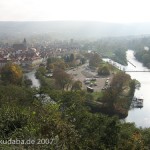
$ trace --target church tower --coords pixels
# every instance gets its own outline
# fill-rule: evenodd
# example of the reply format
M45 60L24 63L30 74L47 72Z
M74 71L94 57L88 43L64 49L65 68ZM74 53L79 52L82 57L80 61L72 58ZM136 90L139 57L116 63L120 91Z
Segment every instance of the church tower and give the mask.
M25 38L24 37L23 43L22 43L25 48L26 50L27 48L27 42Z
M24 37L23 44L23 45L27 47L27 43L25 38Z

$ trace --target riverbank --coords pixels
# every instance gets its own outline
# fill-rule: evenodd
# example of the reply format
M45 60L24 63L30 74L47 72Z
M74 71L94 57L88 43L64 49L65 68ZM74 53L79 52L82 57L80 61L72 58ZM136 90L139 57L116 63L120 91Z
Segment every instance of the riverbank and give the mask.
M137 51L134 56L135 56L135 58L139 61L146 67L150 69L150 51L148 50L140 50L142 51Z
M139 90L137 88L134 95L136 97L142 97L144 99L143 104L143 108L140 109L140 108L131 109L128 114L127 118L124 120L127 122L133 122L139 127L150 127L150 98L150 91L149 93L150 82L149 78L150 76L150 72L128 72L129 75L130 73L131 78L134 79L138 80L140 82L141 86ZM128 64L125 68L126 71L130 70L131 71L148 71L149 69L143 66L142 63L138 62L134 56L134 51L130 50L128 50L127 53L127 59L131 62L136 66L136 68L132 65L129 62Z
M117 115L120 119L126 118L128 116L128 112L130 108L131 103L134 95L135 87L135 80L132 80L129 75L128 75L123 72L119 72L118 74L114 75L114 77L112 80L110 88L107 89L107 90L100 92L103 94L101 94L102 96L95 101L87 101L87 105L90 107L91 107L92 112L100 112L108 115L111 116Z

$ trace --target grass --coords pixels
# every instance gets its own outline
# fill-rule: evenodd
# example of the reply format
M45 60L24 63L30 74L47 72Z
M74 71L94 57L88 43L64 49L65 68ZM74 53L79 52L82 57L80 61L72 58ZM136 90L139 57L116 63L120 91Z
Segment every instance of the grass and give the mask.
M94 101L96 101L103 96L103 93L101 92L95 92L91 93L92 97L93 95Z

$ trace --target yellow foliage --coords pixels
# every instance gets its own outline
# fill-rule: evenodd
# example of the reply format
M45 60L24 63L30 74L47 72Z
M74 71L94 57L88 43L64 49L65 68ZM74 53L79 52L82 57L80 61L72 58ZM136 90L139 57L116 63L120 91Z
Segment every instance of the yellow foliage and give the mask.
M19 71L19 68L15 65L13 64L11 67L11 71L15 77L16 76L18 78L22 77L22 73L20 69Z
M20 84L22 79L23 75L21 68L16 64L8 63L10 64L6 64L2 69L1 76L2 76L2 80L7 83L7 82L10 83L16 84Z

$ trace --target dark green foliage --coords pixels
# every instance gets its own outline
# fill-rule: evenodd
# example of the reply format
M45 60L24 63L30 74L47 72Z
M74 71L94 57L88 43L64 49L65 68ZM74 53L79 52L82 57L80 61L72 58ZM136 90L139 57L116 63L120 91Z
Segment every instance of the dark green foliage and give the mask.
M86 60L85 58L81 58L81 64L85 64Z
M26 76L24 76L24 84L27 88L28 87L32 86L32 80L30 79Z
M150 149L150 128L146 128L144 129L143 129L141 133L142 137L144 143L142 144L146 145L145 148L146 150Z
M137 60L141 61L144 65L145 66L149 68L150 68L150 51L147 51L144 50L136 52L135 56Z
M42 66L38 68L35 75L36 75L37 79L39 76L44 76L46 74L47 70L46 71L45 67Z
M75 57L73 53L69 54L71 55L66 55L64 58L65 62L73 62L75 59Z
M141 134L143 130L143 129L136 128L135 125L136 124L130 123L125 123L121 125L119 145L118 149L123 150L127 150L131 149L136 150L145 150L146 146L147 147L144 143L142 136L142 134Z
M99 67L98 71L98 75L100 75L105 76L110 75L110 71L108 67L109 66L101 66L103 67Z
M33 100L34 90L30 88L21 87L13 85L8 85L10 86L0 86L0 105L7 103L16 103L22 105L30 105Z
M21 106L19 107L15 106L17 105L12 105L12 102L10 107L8 104L3 105L0 110L0 139L6 140L7 138L11 138L11 137L13 138L15 132L20 129L24 127L25 125L26 127L27 122L27 118L28 116L24 114L24 112L22 110Z
M115 51L113 56L110 58L117 62L121 64L126 66L127 65L126 52L121 50L116 50L118 51Z
M150 149L149 140L150 134L149 129L140 129L136 128L133 124L126 123L122 124L117 117L109 117L100 113L92 113L90 109L87 105L87 100L93 98L84 91L80 90L67 91L61 90L56 90L49 88L46 83L42 85L41 89L37 90L30 88L20 87L12 85L6 86L0 86L0 140L11 139L49 139L51 142L51 144L45 144L39 145L35 144L31 145L0 145L0 149L26 149L33 150L31 149L42 150L40 149L49 150L115 150L119 149L122 150L127 150L131 149L135 150ZM50 103L43 104L41 100L37 99L35 95L38 94L44 94L44 93L48 94L56 103ZM111 100L112 104L109 105L109 109L111 109L115 100L116 93L114 89L106 94L104 92L106 102L107 101ZM126 81L125 83L120 82L122 86L126 85ZM124 77L124 73L120 75ZM112 82L115 83L116 81Z
M136 88L136 85L137 81L136 80L132 80L129 85L130 87L130 95L133 96Z
M47 66L50 64L60 61L60 59L59 58L51 57L47 59Z

